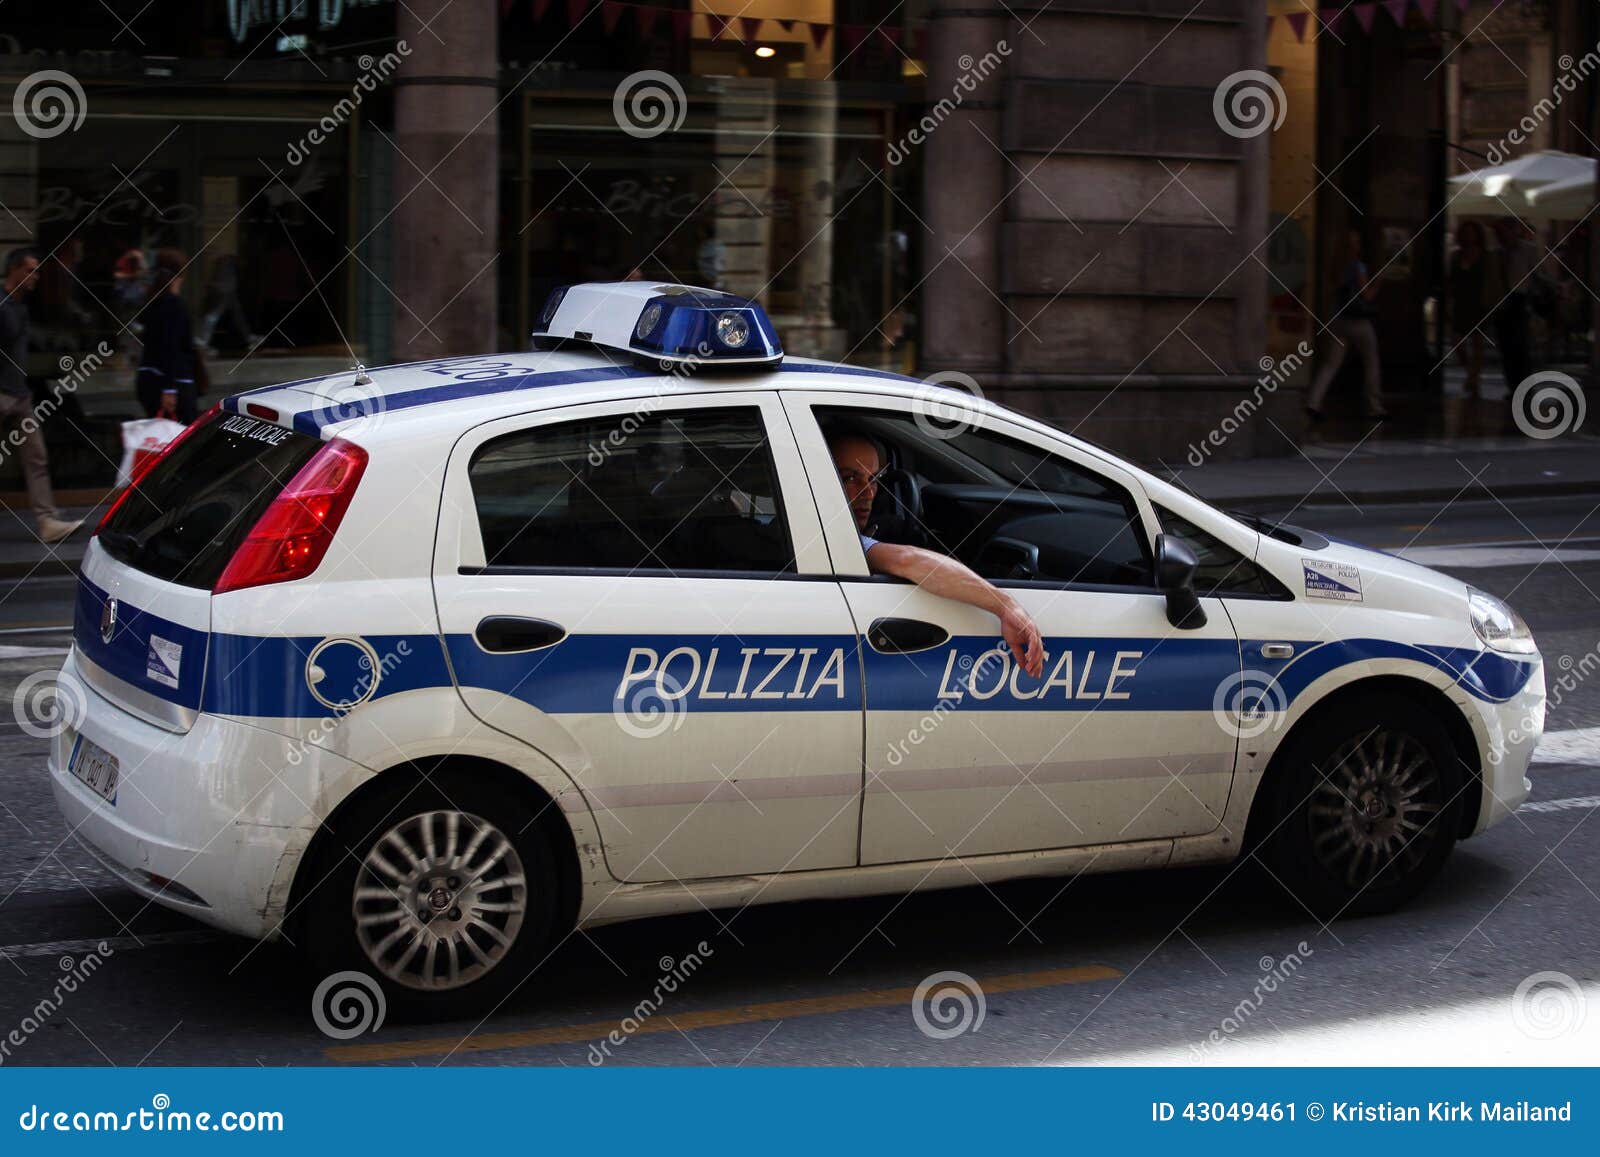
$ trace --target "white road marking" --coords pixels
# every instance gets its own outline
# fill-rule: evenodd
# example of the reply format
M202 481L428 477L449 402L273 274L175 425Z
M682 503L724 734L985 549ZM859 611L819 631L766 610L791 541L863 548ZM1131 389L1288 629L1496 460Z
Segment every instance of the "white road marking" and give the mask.
M1562 799L1524 803L1517 811L1522 812L1553 812L1600 807L1600 796L1587 796L1583 797L1573 797Z
M1475 546L1433 546L1409 547L1393 552L1410 561L1427 567L1472 568L1515 566L1533 566L1545 563L1576 563L1600 560L1600 551L1567 548L1547 549L1537 546Z
M68 649L63 647L37 647L0 645L0 660L22 658L57 657L67 655Z
M1600 767L1600 726L1546 733L1540 740L1533 756L1534 764L1562 764Z
M0 946L0 959L70 955L102 951L102 945L112 953L133 949L170 945L215 942L223 938L220 933L200 930L160 933L152 933L141 936L115 936L96 939L78 939Z

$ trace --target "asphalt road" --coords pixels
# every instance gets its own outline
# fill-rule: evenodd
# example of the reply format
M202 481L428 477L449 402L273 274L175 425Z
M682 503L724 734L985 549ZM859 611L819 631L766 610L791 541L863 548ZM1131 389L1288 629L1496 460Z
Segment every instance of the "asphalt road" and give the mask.
M849 902L795 904L663 919L578 934L488 1022L390 1024L347 1042L329 1038L313 1022L311 977L291 950L218 936L131 896L65 837L42 771L45 744L6 720L0 729L0 1064L51 1064L747 1064L1418 1063L1592 1064L1600 1042L1600 729L1600 687L1581 682L1549 715L1550 753L1534 767L1534 803L1494 830L1459 846L1441 878L1412 907L1391 916L1319 925L1249 873L1207 870L1078 878ZM1588 500L1569 498L1427 506L1354 507L1343 502L1294 512L1296 522L1378 547L1406 550L1511 601L1531 623L1549 664L1600 648L1600 521ZM57 662L67 622L71 582L36 578L0 589L0 683L7 700L26 677ZM977 979L983 1000L942 1001L918 1023L912 990L930 976L954 970ZM635 1016L663 974L699 951L699 966L657 1009ZM40 1003L103 940L109 950L73 992L40 1017Z

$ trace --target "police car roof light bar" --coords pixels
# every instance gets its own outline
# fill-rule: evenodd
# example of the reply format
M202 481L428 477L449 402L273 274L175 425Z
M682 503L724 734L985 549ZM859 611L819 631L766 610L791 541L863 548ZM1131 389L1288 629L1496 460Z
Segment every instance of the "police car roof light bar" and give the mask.
M666 372L713 367L776 368L784 356L777 332L761 306L753 300L711 289L643 281L605 282L557 287L547 299L533 335L535 348L551 348L565 342L582 342L630 354L637 363Z

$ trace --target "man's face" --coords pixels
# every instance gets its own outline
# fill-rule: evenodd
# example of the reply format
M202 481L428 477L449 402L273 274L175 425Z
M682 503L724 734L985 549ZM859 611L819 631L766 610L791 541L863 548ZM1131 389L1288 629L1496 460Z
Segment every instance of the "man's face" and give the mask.
M832 455L846 499L859 530L864 531L869 523L872 505L878 490L878 474L882 467L877 450L870 442L860 438L843 437L831 444Z
M31 291L36 281L39 262L36 257L28 256L6 277L6 289L9 294L18 294Z

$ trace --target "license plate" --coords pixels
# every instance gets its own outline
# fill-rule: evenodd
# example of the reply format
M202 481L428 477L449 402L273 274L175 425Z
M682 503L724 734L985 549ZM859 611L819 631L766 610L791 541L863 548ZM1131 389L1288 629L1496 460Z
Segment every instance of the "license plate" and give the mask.
M75 742L69 761L69 771L81 781L110 803L115 804L119 780L119 762L116 756L80 735Z

